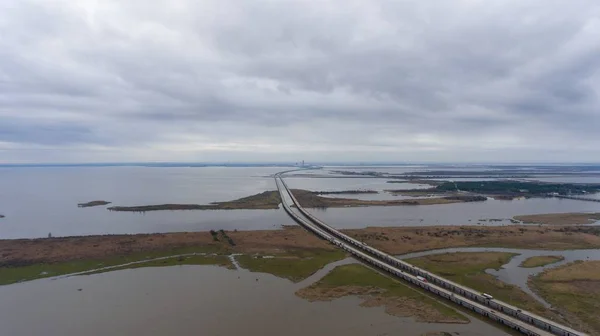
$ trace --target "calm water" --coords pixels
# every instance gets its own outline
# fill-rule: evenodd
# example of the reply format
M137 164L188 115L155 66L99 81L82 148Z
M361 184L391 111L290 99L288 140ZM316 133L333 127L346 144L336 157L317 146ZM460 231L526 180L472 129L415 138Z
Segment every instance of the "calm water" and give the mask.
M283 210L185 211L161 211L144 213L110 212L104 207L78 208L77 203L100 199L111 201L115 205L143 205L169 203L188 203L203 204L240 198L276 188L271 174L290 168L269 167L265 168L198 167L194 168L105 167L63 168L0 168L0 213L7 217L0 220L0 238L20 238L45 237L50 233L54 236L194 231L205 231L213 229L238 230L274 229L294 223ZM339 228L360 228L370 226L458 225L477 224L480 219L503 218L503 222L480 222L496 225L509 223L508 219L515 215L546 213L589 211L600 211L600 203L553 199L531 199L514 201L490 201L479 203L421 206L344 208L312 211L320 218ZM289 187L313 190L333 191L357 189L378 190L379 194L347 195L329 195L329 197L343 197L367 199L396 199L411 198L404 196L393 196L382 191L386 189L425 188L429 186L405 183L389 184L386 179L364 178L322 178L292 177L287 179ZM422 167L401 167L397 170L420 169Z
M186 203L205 204L215 201L225 201L247 196L276 188L274 181L269 175L285 169L276 167L266 168L229 168L219 167L185 168L109 167L87 168L0 168L0 213L7 217L0 220L0 238L45 237L50 231L54 236L185 231L204 231L212 229L272 229L291 222L284 212L278 210L194 211L170 211L148 212L144 214L124 212L110 212L104 207L78 208L77 203L100 199L110 201L115 205L141 205L171 203Z
M54 336L93 335L247 335L251 336L286 335L419 335L432 331L447 331L469 336L482 335L506 335L502 331L477 319L465 325L417 323L412 318L400 318L387 315L382 307L372 308L359 307L359 298L348 297L328 302L311 303L294 295L299 286L271 275L249 272L244 270L234 271L211 266L176 266L170 267L126 270L88 276L80 276L56 280L41 280L0 287L0 323L3 335L19 336L42 335Z
M417 206L379 207L341 208L317 209L309 209L315 216L337 228L360 228L370 226L408 226L431 225L460 225L481 223L488 225L495 225L510 224L509 218L519 215L542 213L589 212L600 211L600 203L548 198L550 199L533 199L506 201L490 200L483 202ZM478 221L484 219L504 219L503 221L497 222Z
M314 191L329 191L352 190L370 190L381 191L393 189L417 189L430 188L429 185L405 183L387 183L388 179L374 178L319 178L297 177L291 177L286 179L289 188L304 189Z

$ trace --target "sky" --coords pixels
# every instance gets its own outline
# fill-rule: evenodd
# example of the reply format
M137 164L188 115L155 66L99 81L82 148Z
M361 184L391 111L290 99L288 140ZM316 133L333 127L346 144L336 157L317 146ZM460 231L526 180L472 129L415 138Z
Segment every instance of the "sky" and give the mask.
M336 161L341 162L600 162L600 3L596 0L541 0L369 1L159 0L0 0L0 163L179 161L188 162Z

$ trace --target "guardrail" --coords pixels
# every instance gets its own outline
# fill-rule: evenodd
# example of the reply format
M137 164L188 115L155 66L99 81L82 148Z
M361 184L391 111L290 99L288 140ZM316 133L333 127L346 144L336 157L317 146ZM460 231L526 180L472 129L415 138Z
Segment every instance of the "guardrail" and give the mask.
M332 236L368 253L379 260L385 262L387 266L392 266L401 272L405 271L424 278L431 282L455 293L477 302L477 304L495 309L505 314L549 332L554 335L567 336L587 336L585 334L541 317L535 314L520 309L499 300L486 298L483 294L468 287L460 285L429 272L418 268L413 265L392 256L365 244L337 230L316 218L302 207L297 200L279 173L275 175L275 180L279 179L283 186L286 190L297 209L301 213L330 237ZM530 330L525 332L519 328L520 331L529 335L541 335ZM292 217L295 217L294 211L286 209ZM468 304L475 307L474 303L469 301ZM489 317L489 311L484 314ZM285 203L282 193L282 202ZM322 236L325 239L331 240L326 237ZM284 208L288 205L284 203Z

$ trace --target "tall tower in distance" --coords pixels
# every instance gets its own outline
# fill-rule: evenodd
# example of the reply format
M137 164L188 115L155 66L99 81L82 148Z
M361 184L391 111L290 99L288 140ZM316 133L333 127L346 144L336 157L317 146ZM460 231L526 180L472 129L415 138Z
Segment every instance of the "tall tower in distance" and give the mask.
M300 166L304 167L305 165L305 163L303 159L302 161L302 165Z

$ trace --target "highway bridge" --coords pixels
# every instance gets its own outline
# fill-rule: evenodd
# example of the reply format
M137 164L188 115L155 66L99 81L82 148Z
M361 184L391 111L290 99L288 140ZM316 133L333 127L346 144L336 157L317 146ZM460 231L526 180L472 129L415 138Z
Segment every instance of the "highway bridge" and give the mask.
M505 325L526 335L548 336L552 335L571 336L587 336L585 334L492 298L488 295L458 284L416 267L344 234L316 218L301 206L288 187L281 175L287 172L282 172L275 175L275 181L281 197L284 210L299 224L309 231L350 253L356 258L390 275L422 288L449 301L462 306L497 322Z

